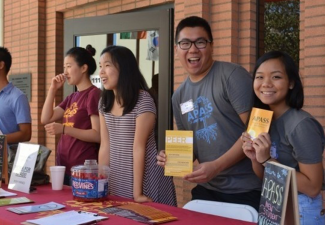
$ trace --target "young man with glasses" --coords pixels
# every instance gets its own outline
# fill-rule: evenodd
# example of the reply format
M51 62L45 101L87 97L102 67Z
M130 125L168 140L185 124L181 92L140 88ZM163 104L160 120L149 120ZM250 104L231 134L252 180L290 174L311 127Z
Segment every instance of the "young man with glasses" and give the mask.
M175 52L189 76L174 93L172 100L174 114L176 123L179 130L194 130L194 158L198 160L198 164L192 173L185 176L185 180L198 184L192 191L192 199L210 200L251 205L258 210L258 206L261 192L261 182L253 172L251 162L245 156L243 152L240 137L245 128L245 124L252 106L252 79L248 72L242 67L233 63L214 61L212 57L213 49L213 39L211 29L207 21L199 17L193 16L181 20L176 29L175 44ZM159 165L164 166L166 161L164 151L161 151L157 157Z

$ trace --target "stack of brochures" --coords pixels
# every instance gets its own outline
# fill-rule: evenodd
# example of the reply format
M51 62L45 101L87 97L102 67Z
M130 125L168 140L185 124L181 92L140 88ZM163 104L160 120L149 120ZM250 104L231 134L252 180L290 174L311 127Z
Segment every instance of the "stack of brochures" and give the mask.
M159 224L176 220L178 218L169 213L155 208L150 206L140 204L136 203L132 203L130 204L125 204L118 206L109 207L101 209L103 211L107 213L134 220L142 223L149 224Z

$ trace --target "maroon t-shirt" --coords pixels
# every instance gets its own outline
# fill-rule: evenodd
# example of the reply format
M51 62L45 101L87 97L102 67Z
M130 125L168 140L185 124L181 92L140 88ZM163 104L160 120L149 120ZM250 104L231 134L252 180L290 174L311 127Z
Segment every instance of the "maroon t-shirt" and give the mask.
M72 127L86 130L88 129L92 129L90 115L98 115L98 103L100 98L101 90L94 86L87 89L80 92L76 92L68 96L59 106L64 110L63 123L66 127ZM71 175L71 167L77 165L83 165L86 159L98 159L99 144L92 142L86 142L75 138L68 135L61 135L57 150L56 164L66 166L66 174Z

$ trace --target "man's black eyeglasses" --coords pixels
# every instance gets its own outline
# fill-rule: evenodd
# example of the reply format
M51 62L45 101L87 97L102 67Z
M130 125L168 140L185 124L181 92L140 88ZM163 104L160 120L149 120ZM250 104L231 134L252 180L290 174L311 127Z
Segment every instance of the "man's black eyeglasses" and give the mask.
M190 49L193 43L195 44L193 45L195 45L197 49L202 49L206 48L207 44L207 43L211 43L211 41L210 40L200 39L199 40L193 41L188 40L184 40L180 41L177 43L182 50L186 50Z

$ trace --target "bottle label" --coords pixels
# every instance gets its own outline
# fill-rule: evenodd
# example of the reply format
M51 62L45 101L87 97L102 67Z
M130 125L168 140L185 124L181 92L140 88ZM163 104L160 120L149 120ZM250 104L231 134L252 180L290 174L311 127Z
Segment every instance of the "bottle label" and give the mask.
M72 176L72 188L73 196L79 197L82 198L89 198L93 199L99 198L106 197L108 193L108 183L107 179L100 179L96 180L90 179L82 179L75 177Z

